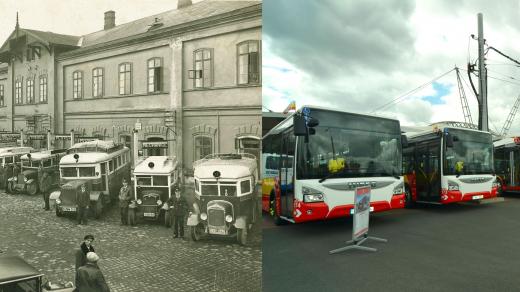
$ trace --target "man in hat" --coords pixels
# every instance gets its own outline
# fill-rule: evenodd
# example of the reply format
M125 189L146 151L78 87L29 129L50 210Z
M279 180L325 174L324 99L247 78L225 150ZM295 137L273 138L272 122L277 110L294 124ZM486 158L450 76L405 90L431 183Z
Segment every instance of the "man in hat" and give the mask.
M86 264L87 261L86 258L87 253L91 252L95 252L93 245L92 247L92 243L94 240L94 236L90 234L84 236L84 240L81 244L79 249L77 250L76 251L76 260L75 267L77 272L78 268Z
M100 269L97 263L99 260L99 256L93 252L89 252L86 256L87 262L85 265L79 268L76 274L77 282L77 290L80 292L109 292L110 290Z
M128 182L125 178L123 178L122 185L119 195L119 201L121 220L121 224L123 225L127 225L128 223L128 210L130 201L133 197L133 192L131 187L129 187Z
M175 192L175 197L172 197L171 202L171 206L173 206L174 230L174 238L179 238L179 234L182 239L184 236L184 219L188 212L188 206L185 199L181 196L180 189L176 187Z
M83 222L86 226L88 222L87 216L88 210L90 203L90 194L88 190L87 189L85 184L81 184L81 190L76 195L77 213L77 217L78 225L82 224Z

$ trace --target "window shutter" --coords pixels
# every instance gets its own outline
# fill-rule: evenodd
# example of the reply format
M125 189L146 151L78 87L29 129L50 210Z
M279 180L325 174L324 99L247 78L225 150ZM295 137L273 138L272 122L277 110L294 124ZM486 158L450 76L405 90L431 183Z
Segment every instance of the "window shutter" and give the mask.
M162 67L158 67L154 68L154 91L161 91L162 77Z
M250 53L249 54L249 61L248 59L249 67L249 81L252 82L258 82L258 61L259 57L257 52L252 52Z

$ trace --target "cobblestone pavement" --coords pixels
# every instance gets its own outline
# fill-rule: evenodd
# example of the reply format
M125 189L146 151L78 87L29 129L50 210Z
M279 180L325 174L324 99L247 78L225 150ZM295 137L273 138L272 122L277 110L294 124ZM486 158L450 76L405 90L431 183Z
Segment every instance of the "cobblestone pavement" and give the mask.
M145 222L133 227L119 225L119 209L114 205L98 220L90 218L88 225L77 225L73 217L57 217L53 211L44 211L42 196L11 195L0 192L0 254L19 255L44 274L45 278L53 282L61 282L74 281L74 250L79 247L84 235L92 233L95 237L94 246L101 259L99 264L112 291L234 291L261 291L262 265L261 242L261 222L257 222L253 228L248 246L239 246L234 238L224 239L207 239L197 242L173 238L173 230L152 222Z

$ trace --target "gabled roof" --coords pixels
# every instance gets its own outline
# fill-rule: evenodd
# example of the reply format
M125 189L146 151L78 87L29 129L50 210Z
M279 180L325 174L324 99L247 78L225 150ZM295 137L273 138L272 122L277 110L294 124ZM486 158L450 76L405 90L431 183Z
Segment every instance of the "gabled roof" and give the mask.
M152 31L157 31L208 18L251 6L261 5L260 1L211 1L200 2L178 9L168 11L136 20L131 22L119 25L107 30L103 30L82 36L82 48L104 43L133 36L147 33L157 17L160 24Z
M79 36L66 35L49 32L42 31L29 29L19 28L17 33L15 28L8 38L2 45L0 49L0 53L2 53L10 50L10 40L16 37L17 34L19 38L20 37L25 35L29 36L28 43L39 42L47 46L54 45L77 46L80 38Z

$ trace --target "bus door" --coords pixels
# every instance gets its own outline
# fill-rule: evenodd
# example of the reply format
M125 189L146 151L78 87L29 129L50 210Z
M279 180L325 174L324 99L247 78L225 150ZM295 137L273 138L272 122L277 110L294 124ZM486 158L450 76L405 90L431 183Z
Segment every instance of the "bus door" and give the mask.
M512 186L519 186L520 184L520 149L516 147L515 148L515 149L510 152L510 173L511 177L510 184Z
M107 165L106 167L107 162L102 162L101 164L100 162L101 176L101 183L104 188L104 190L108 190L108 186L107 171Z
M294 147L295 137L290 133L285 133L282 137L282 149L280 159L280 177L281 199L281 215L287 217L292 217L294 194L293 172L293 168L292 164L294 159Z
M441 183L440 176L440 140L435 140L427 143L418 145L416 155L417 159L416 170L416 177L417 201L440 202L440 187Z

